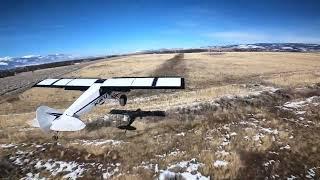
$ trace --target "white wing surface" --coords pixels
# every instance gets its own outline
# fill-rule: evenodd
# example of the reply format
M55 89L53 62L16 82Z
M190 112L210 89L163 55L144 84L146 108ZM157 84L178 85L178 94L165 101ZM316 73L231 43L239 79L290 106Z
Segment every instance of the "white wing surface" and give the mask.
M83 91L87 89L94 84L101 84L101 89L107 89L119 91L122 91L134 89L184 89L184 78L178 77L120 77L122 78L99 79L79 78L73 79L69 78L55 79L46 79L36 84L34 87L42 87L59 88L63 88L67 90L79 90Z

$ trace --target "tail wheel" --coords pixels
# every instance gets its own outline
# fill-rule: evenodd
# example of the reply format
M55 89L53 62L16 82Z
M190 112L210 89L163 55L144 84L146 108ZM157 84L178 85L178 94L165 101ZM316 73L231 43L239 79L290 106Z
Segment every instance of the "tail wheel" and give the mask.
M57 134L55 135L53 135L52 138L53 141L58 141L59 137Z
M127 96L125 95L121 95L119 99L119 103L121 106L125 106L127 102Z

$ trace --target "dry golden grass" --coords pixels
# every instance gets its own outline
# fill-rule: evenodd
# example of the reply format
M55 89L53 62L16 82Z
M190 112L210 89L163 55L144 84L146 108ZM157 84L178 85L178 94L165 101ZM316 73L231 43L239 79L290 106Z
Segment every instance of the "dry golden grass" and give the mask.
M237 110L217 112L204 112L203 116L198 116L191 121L186 117L181 119L173 117L166 117L158 122L147 122L147 120L137 120L133 124L138 130L125 133L117 128L103 127L93 131L84 130L76 133L62 133L61 142L65 148L70 147L79 150L83 150L94 156L107 156L111 153L115 161L121 162L121 170L123 174L115 179L154 179L155 171L141 168L134 169L144 161L159 165L159 169L164 169L170 165L195 158L206 165L199 169L202 174L217 179L254 178L254 167L264 172L262 163L269 159L268 152L287 143L298 144L300 140L305 142L293 148L294 153L307 149L308 143L305 134L298 136L298 141L288 138L295 132L300 133L296 126L293 126L268 109L261 109L238 107ZM290 88L305 86L320 82L320 53L264 53L243 52L239 53L226 53L219 55L204 53L185 54L180 63L186 68L179 72L186 78L187 90L170 92L157 91L156 93L129 96L127 107L122 107L117 104L105 104L96 108L90 113L81 118L85 121L94 120L103 116L112 109L120 109L165 110L175 106L182 106L197 102L207 101L227 95L244 95L250 93L250 84L263 84L267 86ZM62 110L68 107L82 92L66 91L59 89L33 88L22 93L17 97L0 104L0 143L41 142L49 141L50 137L45 135L38 130L18 131L23 127L29 127L27 122L33 119L35 110L40 105L45 105ZM141 55L126 57L116 60L101 62L91 65L67 75L65 77L98 77L105 78L119 76L152 76L166 61L175 55L169 54L163 55ZM259 116L257 126L266 127L278 130L278 134L265 134L256 141L252 139L262 130L254 126L247 125L237 126L240 121L249 119L248 114L252 114ZM106 145L94 145L84 146L73 142L79 139L111 139L126 142L118 146ZM212 165L215 160L224 160L229 162L228 166L219 168ZM221 147L226 135L232 132L238 134L230 138L230 144ZM160 159L157 155L169 154L178 149L184 153ZM285 158L280 161L293 160L286 152L281 152ZM228 151L229 155L223 156L215 153L222 150ZM226 124L230 125L230 130L223 130ZM186 133L183 137L176 135L182 132ZM307 157L306 152L298 157ZM254 158L258 159L260 164L256 164ZM319 151L312 149L310 153L314 153ZM250 141L243 140L249 136ZM319 117L313 114L315 120ZM274 138L281 144L274 142ZM318 147L314 143L312 147ZM316 138L312 139L317 142ZM314 137L318 137L317 133Z
M320 81L320 71L312 71L310 72L298 72L291 75L289 74L284 75L278 74L280 75L275 75L271 78L266 81L268 82L272 82L270 83L285 87L301 87L306 86L312 84L319 83Z
M320 67L320 53L289 53L243 52L235 53L225 53L221 55L211 55L207 53L195 54L184 54L189 72L189 81L191 81L191 85L196 88L199 83L206 84L219 85L227 83L236 83L247 82L251 80L258 80L263 81L275 78L278 76L287 77L294 74L305 75L311 74L319 78L319 74L318 71ZM275 84L281 86L286 84L278 80ZM307 82L314 78L311 76L305 76ZM289 85L289 86L297 84L293 80Z
M145 76L150 75L150 73L154 71L158 66L174 56L173 54L156 54L154 55L137 55L126 57L119 59L112 60L94 64L86 67L78 71L73 72L65 76L84 77L94 77L105 78L121 76Z
M149 96L152 98L139 97L143 98L137 102L129 101L134 97L129 97L128 105L123 109L134 109L141 108L144 110L148 110L152 109L163 110L174 105L183 105L198 101L210 100L225 95L243 95L250 91L241 85L253 82L271 83L276 86L295 87L319 82L320 54L316 53L264 53L246 52L234 53L224 53L220 55L214 55L207 53L197 53L185 54L183 59L186 69L183 75L186 77L186 85L188 89L184 91L178 91L174 93L162 93ZM31 120L37 106L44 105L63 110L78 98L81 92L73 91L66 91L58 89L32 88L19 95L0 104L0 120L1 128L9 127L15 124L23 126L27 126L26 122ZM165 54L163 55L139 55L126 57L115 60L106 61L93 64L64 76L67 77L73 76L80 77L102 77L125 76L151 76L157 68L167 60L175 56L171 54ZM102 116L112 108L124 108L117 105L110 105L106 104L97 108L83 119L94 119Z
M143 103L151 105L155 103L169 105L181 102L181 103L212 98L226 94L234 94L246 92L240 85L250 82L256 82L271 83L277 86L296 86L319 82L320 75L318 71L320 68L320 54L316 53L252 53L242 52L240 53L227 53L220 55L211 55L207 53L199 53L185 54L183 62L186 68L185 72L187 91L178 92L174 95L167 96L166 94L160 94L162 100L152 101L150 102L146 101ZM118 76L152 76L153 72L163 63L168 59L172 58L173 54L167 54L163 55L141 55L126 57L116 60L112 60L98 63L91 65L67 75L65 77L75 76L78 77L100 77L104 78ZM33 88L8 101L0 104L0 114L7 114L23 112L33 112L37 106L45 104L54 108L64 108L71 104L81 93L74 91L66 91L59 89Z

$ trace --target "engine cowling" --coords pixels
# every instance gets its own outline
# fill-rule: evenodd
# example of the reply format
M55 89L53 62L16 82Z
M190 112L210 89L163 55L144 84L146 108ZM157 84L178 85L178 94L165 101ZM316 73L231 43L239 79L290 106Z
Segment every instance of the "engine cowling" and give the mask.
M127 102L127 96L123 94L119 97L119 103L121 106L125 106Z

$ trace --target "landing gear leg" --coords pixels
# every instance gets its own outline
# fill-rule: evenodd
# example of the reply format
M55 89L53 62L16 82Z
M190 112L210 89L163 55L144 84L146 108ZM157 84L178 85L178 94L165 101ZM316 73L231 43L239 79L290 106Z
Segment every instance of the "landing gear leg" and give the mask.
M55 132L53 136L52 137L53 142L54 141L58 141L59 138L58 133L59 132Z

